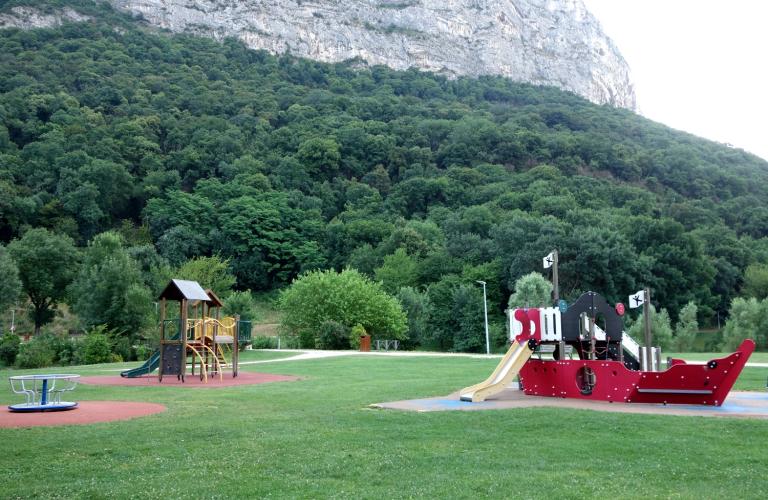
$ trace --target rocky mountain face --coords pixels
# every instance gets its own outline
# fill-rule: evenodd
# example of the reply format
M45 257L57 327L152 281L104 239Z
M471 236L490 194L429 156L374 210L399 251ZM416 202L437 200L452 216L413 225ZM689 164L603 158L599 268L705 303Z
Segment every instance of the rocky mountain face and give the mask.
M596 103L637 110L635 91L628 66L615 45L603 32L599 23L580 0L214 0L109 0L116 8L143 15L151 24L177 32L191 32L219 39L230 36L239 38L252 48L265 49L273 53L284 53L289 49L293 55L329 62L336 62L358 57L372 65L383 64L402 70L413 67L453 77L461 76L500 75L519 81L554 86L577 93Z

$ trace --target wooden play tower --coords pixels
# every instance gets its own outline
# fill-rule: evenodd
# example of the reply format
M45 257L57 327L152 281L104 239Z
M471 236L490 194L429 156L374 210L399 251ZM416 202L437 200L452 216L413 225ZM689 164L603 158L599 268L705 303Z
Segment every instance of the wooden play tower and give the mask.
M191 374L195 376L195 366L199 363L199 377L207 382L208 374L217 375L222 379L224 370L231 370L233 378L237 376L239 344L250 341L251 333L251 322L240 320L239 316L220 319L220 310L224 305L212 290L205 291L197 282L173 279L166 287L157 299L161 302L161 323L159 372L158 377L161 383L163 376L176 375L180 380L185 381L188 359L191 364ZM166 319L166 301L174 301L179 303L179 318ZM194 318L189 318L190 306L194 312Z

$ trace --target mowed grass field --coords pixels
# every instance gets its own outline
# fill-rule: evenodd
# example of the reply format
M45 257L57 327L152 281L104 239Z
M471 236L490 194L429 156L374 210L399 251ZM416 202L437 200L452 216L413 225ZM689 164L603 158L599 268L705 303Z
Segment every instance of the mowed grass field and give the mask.
M445 395L486 378L498 364L498 358L345 356L325 359L244 365L241 370L307 377L296 381L227 388L118 387L78 386L70 400L142 401L166 405L168 411L152 416L117 422L70 426L0 429L0 498L197 498L371 498L535 498L558 499L613 498L768 498L768 421L756 419L629 415L554 408L420 413L370 409L372 403ZM735 389L764 391L768 368L746 368ZM104 375L121 366L99 365L68 370L85 375ZM0 391L0 405L20 401L7 389ZM278 353L252 351L248 360L267 359ZM0 387L8 387L7 375L34 372L4 371L0 373Z

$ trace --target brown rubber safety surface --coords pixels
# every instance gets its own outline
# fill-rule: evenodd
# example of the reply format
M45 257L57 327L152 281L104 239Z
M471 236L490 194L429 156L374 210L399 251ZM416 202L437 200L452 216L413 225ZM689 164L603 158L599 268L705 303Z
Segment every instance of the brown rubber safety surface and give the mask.
M459 410L470 411L532 407L554 407L613 412L687 416L727 417L738 418L768 418L768 393L731 392L721 407L676 405L616 403L578 399L526 395L517 388L509 388L483 402L477 403L461 401L457 392L447 396L376 404L372 406L388 409L406 410L419 412Z
M257 373L240 371L234 379L231 372L223 372L221 381L218 375L208 376L207 382L200 380L199 374L193 375L187 372L184 383L175 376L164 376L162 382L158 381L157 373L152 374L148 377L126 378L117 375L94 377L81 377L78 383L90 385L115 386L160 386L217 388L296 380L300 379L301 377Z
M158 404L133 402L89 401L78 402L77 406L70 409L33 412L16 412L9 410L7 406L0 409L0 427L25 427L85 424L116 421L151 415L165 411L166 407Z

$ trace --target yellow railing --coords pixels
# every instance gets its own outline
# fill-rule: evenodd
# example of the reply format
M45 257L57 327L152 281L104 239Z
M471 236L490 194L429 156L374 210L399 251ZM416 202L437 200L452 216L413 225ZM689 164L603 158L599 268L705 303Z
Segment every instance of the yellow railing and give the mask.
M194 320L189 320L187 331L192 334L187 337L196 341L209 340L213 340L213 336L227 336L234 337L236 332L236 324L234 318L228 317L218 320L214 318L207 317Z
M188 320L187 329L186 328L188 342L193 341L198 344L199 352L190 346L193 352L193 359L195 355L200 360L200 364L203 366L201 375L207 380L207 368L214 368L219 374L221 379L222 364L227 368L231 368L232 364L232 349L229 344L218 344L215 351L209 344L213 344L214 336L218 337L227 336L234 338L236 334L236 323L234 318L230 317L226 317L220 320L214 318L206 317L204 318L192 319ZM206 366L203 360L203 353L208 353L212 359L212 366Z

